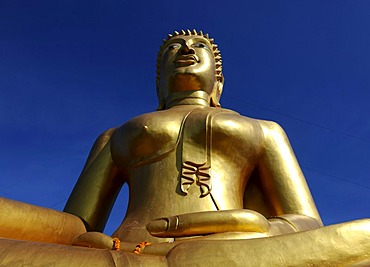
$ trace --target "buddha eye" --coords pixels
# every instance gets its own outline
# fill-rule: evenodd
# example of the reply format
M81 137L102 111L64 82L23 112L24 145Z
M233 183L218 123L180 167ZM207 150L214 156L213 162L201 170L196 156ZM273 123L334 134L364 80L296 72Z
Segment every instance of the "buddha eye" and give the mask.
M197 43L193 44L193 47L198 48L202 48L209 49L207 45L203 43Z
M174 44L170 44L167 48L168 50L172 50L180 47L180 44L176 43L172 43Z

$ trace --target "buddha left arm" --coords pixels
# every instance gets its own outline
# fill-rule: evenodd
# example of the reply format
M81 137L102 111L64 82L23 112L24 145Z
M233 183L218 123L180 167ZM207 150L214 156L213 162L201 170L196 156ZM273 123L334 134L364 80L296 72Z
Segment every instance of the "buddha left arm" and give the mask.
M264 133L264 151L258 165L258 176L260 179L262 193L265 197L270 213L273 216L269 219L271 226L271 233L274 235L307 230L314 229L322 226L322 222L311 194L303 174L284 131L277 123L266 121L259 121Z

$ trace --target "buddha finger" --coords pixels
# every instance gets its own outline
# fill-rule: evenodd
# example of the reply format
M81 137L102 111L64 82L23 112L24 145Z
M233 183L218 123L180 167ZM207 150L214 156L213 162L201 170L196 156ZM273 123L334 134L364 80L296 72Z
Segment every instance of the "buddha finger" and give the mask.
M254 211L243 209L237 210L213 211L191 213L162 218L151 221L146 227L150 234L157 237L179 237L201 235L228 232L253 232L266 233L269 229L269 224L266 218L262 215Z
M79 236L73 241L73 245L76 246L90 247L97 248L106 249L119 250L120 246L120 240L117 238L113 238L109 236L99 232L88 232Z

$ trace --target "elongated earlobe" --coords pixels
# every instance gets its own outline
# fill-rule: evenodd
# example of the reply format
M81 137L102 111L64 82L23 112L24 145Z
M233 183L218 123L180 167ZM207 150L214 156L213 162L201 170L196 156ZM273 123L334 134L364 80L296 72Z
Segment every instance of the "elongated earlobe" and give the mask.
M157 110L161 110L165 109L165 101L162 90L161 90L159 86L157 84L157 95L159 106L158 104Z
M224 77L222 73L221 75L218 79L216 83L215 87L210 97L211 97L211 103L210 101L211 106L216 107L221 107L220 100L221 95L222 93L224 82Z

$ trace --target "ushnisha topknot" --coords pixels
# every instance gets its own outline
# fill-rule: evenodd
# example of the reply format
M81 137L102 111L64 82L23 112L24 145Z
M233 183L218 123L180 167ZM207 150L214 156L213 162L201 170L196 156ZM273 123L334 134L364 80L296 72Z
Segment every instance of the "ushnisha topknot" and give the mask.
M196 31L194 28L191 32L191 30L187 29L188 30L181 30L180 32L176 31L172 34L168 34L167 39L163 39L163 43L160 47L157 58L156 71L156 77L157 89L159 86L160 74L161 62L164 48L169 40L174 37L179 36L191 36L189 35L199 36L203 37L209 41L212 46L212 50L215 58L216 70L216 77L217 81L222 81L223 77L222 72L222 63L221 54L219 50L217 45L214 43L214 39L210 38L208 34L203 34L203 32L201 31Z

